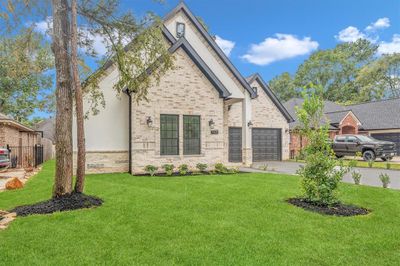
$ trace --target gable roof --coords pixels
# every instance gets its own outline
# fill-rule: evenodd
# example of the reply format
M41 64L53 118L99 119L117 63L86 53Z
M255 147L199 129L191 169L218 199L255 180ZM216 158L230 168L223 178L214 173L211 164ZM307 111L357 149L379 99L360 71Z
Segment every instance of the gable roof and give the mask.
M258 81L261 86L261 87L274 104L286 119L289 123L294 121L293 117L291 115L286 109L273 92L268 85L262 78L259 73L255 73L247 78L246 79L249 84L253 83L254 81Z
M182 37L177 41L169 48L169 52L173 53L180 48L183 48L184 50L195 63L203 73L214 86L217 90L219 93L221 98L226 98L230 96L231 95L230 93L216 76L201 58L196 52L186 39Z
M256 94L254 91L245 79L231 62L212 37L208 32L193 14L189 9L184 2L180 2L175 8L164 17L164 21L165 21L171 18L176 14L182 10L187 16L196 28L201 34L210 46L216 53L220 58L221 60L245 89L247 90L252 98L256 98Z
M400 98L396 99L384 100L381 101L369 102L358 104L343 106L330 101L324 101L324 112L332 125L341 122L350 111L362 126L362 130L372 130L395 129L400 129ZM296 106L301 106L304 100L300 98L294 98L284 103L284 105L289 112L296 121L290 124L290 128L293 128L299 124L297 121L297 115L295 110Z
M352 110L362 123L364 131L365 130L394 129L400 129L400 98L395 98L397 99L384 100L364 103L345 106L346 109Z
M13 126L20 129L20 130L25 131L30 131L34 132L34 130L27 126L26 126L23 124L4 114L2 113L0 113L0 124L12 125Z

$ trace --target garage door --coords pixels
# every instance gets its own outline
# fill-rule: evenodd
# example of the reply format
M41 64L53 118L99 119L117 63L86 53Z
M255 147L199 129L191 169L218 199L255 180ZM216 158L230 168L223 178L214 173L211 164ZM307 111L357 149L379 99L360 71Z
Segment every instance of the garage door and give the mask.
M281 129L259 128L252 128L252 138L253 160L254 162L267 161L271 160L272 161L276 161L281 160Z
M239 127L230 127L229 130L229 162L242 162L242 129Z
M396 143L397 151L397 155L400 155L400 133L380 133L378 134L371 134L372 137L377 139L380 140L390 141Z

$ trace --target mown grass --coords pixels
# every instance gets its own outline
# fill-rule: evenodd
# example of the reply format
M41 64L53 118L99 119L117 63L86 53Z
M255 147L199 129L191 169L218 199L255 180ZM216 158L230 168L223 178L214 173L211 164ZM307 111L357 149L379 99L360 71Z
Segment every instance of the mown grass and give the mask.
M286 203L285 199L299 194L299 179L295 176L272 174L242 174L217 176L163 177L136 177L125 174L103 174L87 176L87 194L97 195L105 200L100 208L18 218L5 230L0 232L0 265L91 265L95 264L118 265L169 265L173 264L200 265L400 265L400 191L342 184L340 188L342 201L372 209L372 213L366 216L352 217L332 217L309 212ZM53 178L54 162L49 162L44 165L43 171L29 181L23 190L0 193L0 209L10 209L18 205L32 203L50 198Z

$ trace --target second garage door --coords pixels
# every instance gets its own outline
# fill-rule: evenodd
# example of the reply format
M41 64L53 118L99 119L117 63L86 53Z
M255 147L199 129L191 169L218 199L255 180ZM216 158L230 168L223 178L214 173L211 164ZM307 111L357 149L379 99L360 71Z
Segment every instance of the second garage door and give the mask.
M281 160L281 129L261 128L252 128L252 140L253 160L254 162L267 161L277 161Z
M397 155L400 155L400 133L379 133L375 134L371 134L372 137L379 140L390 141L395 143L397 148Z

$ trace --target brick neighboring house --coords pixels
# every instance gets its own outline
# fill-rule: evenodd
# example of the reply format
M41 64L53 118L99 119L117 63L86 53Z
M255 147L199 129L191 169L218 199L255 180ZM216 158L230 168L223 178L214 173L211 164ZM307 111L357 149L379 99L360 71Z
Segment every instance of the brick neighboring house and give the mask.
M326 116L326 122L330 124L329 133L331 138L337 135L346 134L360 134L369 135L377 139L391 141L397 143L397 152L400 156L400 98L395 99L370 102L359 104L343 106L330 101L325 101L324 112ZM299 121L295 121L290 124L291 135L290 138L290 157L292 158L300 153L299 152L306 144L306 140L294 132L297 125L299 125ZM294 119L297 120L295 108L302 105L304 99L296 98L283 103L285 107Z
M174 68L165 73L159 83L148 89L148 101L136 102L130 95L117 95L113 87L118 77L118 71L112 63L107 64L107 73L100 82L99 86L105 98L106 106L97 116L92 116L85 121L87 160L87 172L127 172L134 173L143 172L144 167L150 164L160 167L164 164L187 164L194 169L197 163L206 163L210 167L219 162L229 165L250 165L255 161L280 160L289 158L289 124L292 120L290 115L257 73L245 79L219 47L214 40L184 3L180 3L164 19L163 33L170 52L175 56Z
M15 146L33 146L40 143L40 135L33 129L24 125L9 117L1 113L0 114L0 147Z

